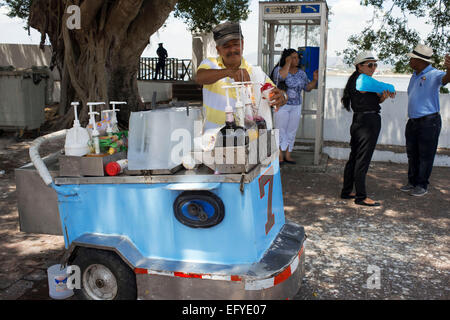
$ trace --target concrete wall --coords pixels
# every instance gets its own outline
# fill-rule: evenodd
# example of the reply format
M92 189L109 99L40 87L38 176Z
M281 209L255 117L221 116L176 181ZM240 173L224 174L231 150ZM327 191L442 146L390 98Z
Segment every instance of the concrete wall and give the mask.
M171 100L172 98L172 83L165 82L149 81L138 81L138 89L141 96L144 102L151 102L153 93L155 91L157 92L156 101L157 102ZM54 81L53 102L60 102L60 81Z
M380 144L405 146L405 139L404 135L406 123L408 119L407 114L407 108L408 98L406 92L398 92L395 99L387 99L381 106L382 126L378 142ZM353 113L346 111L341 105L340 100L343 94L343 89L327 89L326 94L324 118L324 141L334 141L347 142L351 139L349 131ZM440 99L442 122L442 128L439 143L439 147L444 148L450 148L450 94L441 94Z
M138 88L140 95L144 102L151 102L153 93L155 91L157 92L156 101L157 102L171 100L172 98L172 83L167 82L149 81L138 81Z
M208 57L213 57L217 56L216 44L213 38L213 33L203 33L199 34L192 34L192 65L193 75L194 77L198 66L200 65L201 61Z
M387 99L381 106L382 127L378 141L378 145L390 145L399 146L395 152L389 151L376 150L372 160L376 161L390 161L400 163L407 163L407 158L404 147L406 143L404 134L407 120L407 102L408 98L406 92L398 92L395 99ZM340 159L347 159L350 151L348 144L350 140L350 127L352 120L352 113L345 110L341 105L340 100L343 94L343 89L326 89L326 95L324 117L324 141L340 142L345 143L345 147L341 146L328 146L324 147L323 152L327 153L331 158ZM440 99L442 126L438 147L450 149L450 94L441 94ZM438 153L434 164L437 166L450 166L450 157Z

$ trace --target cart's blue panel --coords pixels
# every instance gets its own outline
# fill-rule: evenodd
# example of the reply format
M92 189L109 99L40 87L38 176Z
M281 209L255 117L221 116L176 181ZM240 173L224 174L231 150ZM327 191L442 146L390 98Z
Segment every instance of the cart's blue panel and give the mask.
M111 235L123 235L129 238L145 257L185 261L228 264L251 263L259 261L278 233L285 222L279 166L278 161L274 161L271 165L263 170L256 179L244 186L244 193L239 192L240 183L221 183L214 186L205 182L203 190L209 190L222 199L225 207L225 217L221 223L211 228L192 228L182 224L175 218L173 204L177 196L183 191L175 188L173 183L169 184L100 184L66 185L58 187L68 191L76 190L77 196L58 196L59 209L67 247L75 239L85 233L97 233ZM271 183L273 188L272 193L272 212L274 216L274 223L272 227L266 225L270 220L268 208ZM199 189L203 189L201 184L197 184Z

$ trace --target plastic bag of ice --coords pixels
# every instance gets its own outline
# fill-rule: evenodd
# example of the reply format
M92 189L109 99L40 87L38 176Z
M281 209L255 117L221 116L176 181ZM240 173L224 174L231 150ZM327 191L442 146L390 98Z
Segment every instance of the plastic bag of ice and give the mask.
M182 157L192 150L194 137L201 135L202 127L202 113L199 107L189 108L189 115L185 107L173 107L139 112L132 112L130 116L129 126L128 149L128 166L129 170L154 170L171 169L182 164Z
M377 80L372 77L365 74L360 74L356 81L356 89L359 91L373 92L377 93L381 93L386 90L395 93L395 89L393 85L391 84L385 83Z

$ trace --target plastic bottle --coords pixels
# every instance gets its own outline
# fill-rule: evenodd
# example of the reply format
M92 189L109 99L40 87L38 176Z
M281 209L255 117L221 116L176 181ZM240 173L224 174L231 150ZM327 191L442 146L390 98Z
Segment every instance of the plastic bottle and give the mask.
M80 123L78 119L77 111L77 107L79 104L79 102L72 102L71 104L74 108L74 113L75 117L73 127L67 133L65 141L65 154L69 156L83 156L89 153L89 149L88 144L90 137L87 129L81 127Z
M89 102L86 104L90 107L89 108L90 124L92 124L93 128L92 133L93 147L94 145L95 154L100 154L101 152L100 151L99 132L98 132L95 120L95 115L99 115L99 113L94 111L92 111L92 106L96 105L105 104L104 102Z
M123 170L127 168L128 166L128 159L123 159L121 160L113 161L108 163L105 167L105 171L107 175L111 176L115 176L123 172Z
M116 112L121 110L114 107L118 104L120 105L123 104L127 104L127 102L121 101L110 101L110 103L112 106L112 113L111 122L112 132L114 133L119 132L117 117L117 116Z
M236 94L237 100L235 105L236 115L236 121L238 126L244 127L245 123L245 114L244 105L240 98L240 93L238 88L236 86L235 91L236 89Z
M108 120L107 125L106 132L107 136L111 137L113 133L112 125L112 120L111 115L108 116L108 112L110 115L113 111L114 110L104 110L101 112L105 114L106 115L104 116L109 118L109 122Z

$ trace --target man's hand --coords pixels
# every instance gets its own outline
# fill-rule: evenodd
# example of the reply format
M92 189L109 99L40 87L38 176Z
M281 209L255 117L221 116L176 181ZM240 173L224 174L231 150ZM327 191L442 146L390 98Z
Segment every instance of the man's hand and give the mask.
M284 97L288 95L283 91L277 88L274 88L271 93L272 94L270 99L270 105L275 107L278 108L286 104L287 103L287 99L288 98Z
M246 82L251 80L249 75L246 69L241 69L243 68L235 70L230 70L230 72L229 77L234 79L235 82Z

